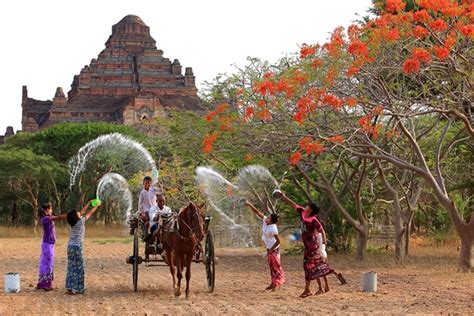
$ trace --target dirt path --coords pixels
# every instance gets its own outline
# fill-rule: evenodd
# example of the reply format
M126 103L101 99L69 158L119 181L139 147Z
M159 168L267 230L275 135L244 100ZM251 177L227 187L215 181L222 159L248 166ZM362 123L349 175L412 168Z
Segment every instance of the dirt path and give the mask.
M453 313L474 314L474 275L459 274L455 272L456 254L443 249L421 249L402 267L395 265L388 254L373 255L363 264L355 262L351 256L340 255L330 257L332 266L344 273L349 284L341 287L334 276L329 277L331 291L323 295L301 299L297 298L303 288L304 278L301 256L283 256L282 262L288 281L281 290L270 294L263 291L269 281L269 271L264 258L254 250L240 250L222 249L218 251L219 263L217 267L216 288L214 293L207 293L204 266L194 264L190 299L174 298L168 267L140 267L138 293L131 290L131 266L124 262L131 249L131 245L127 239L105 239L87 238L85 245L86 267L86 295L66 296L63 288L66 266L66 245L63 238L56 246L55 290L50 292L35 290L40 245L37 239L17 239L1 238L0 243L0 265L2 274L12 271L21 273L21 293L4 294L3 276L0 282L0 315L19 314L136 314L140 315L187 314L273 314L277 313L294 314L336 313L340 314L357 313L377 314L384 313L400 314L413 313ZM378 292L373 294L360 292L361 273L372 270L378 272Z

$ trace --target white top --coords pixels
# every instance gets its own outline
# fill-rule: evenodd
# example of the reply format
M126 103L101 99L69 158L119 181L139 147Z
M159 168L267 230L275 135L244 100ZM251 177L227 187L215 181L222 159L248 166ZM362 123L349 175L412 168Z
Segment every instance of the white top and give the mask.
M149 190L142 189L139 196L138 207L138 211L141 213L146 213L152 206L156 206L157 205L156 198L157 191L154 187L150 187Z
M172 213L171 209L167 206L164 206L163 209L159 209L159 207L157 206L153 206L149 208L148 213L150 220L150 226L152 226L157 223L154 221L156 214L165 215L170 214Z
M271 249L273 247L276 242L276 238L274 236L278 234L277 224L272 224L268 225L265 221L267 217L265 216L263 217L262 232L262 239L265 243L267 249ZM277 248L274 249L279 249L279 244Z

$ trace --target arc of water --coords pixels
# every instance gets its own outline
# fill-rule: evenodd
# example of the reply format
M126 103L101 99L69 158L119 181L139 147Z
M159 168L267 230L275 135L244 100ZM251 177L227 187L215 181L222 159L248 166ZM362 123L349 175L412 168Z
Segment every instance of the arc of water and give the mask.
M107 145L121 145L127 148L132 148L142 155L148 165L151 172L153 184L156 184L158 180L158 171L156 164L151 155L143 146L143 145L130 138L128 138L119 133L111 133L113 134L102 135L87 143L79 149L78 153L69 161L70 179L70 189L74 186L78 175L84 170L86 162L92 153L93 153L102 146Z

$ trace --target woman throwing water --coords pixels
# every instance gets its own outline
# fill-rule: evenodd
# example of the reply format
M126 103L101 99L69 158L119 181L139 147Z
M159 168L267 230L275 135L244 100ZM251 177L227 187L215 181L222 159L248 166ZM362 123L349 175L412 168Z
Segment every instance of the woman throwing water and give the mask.
M281 265L279 247L280 249L280 240L277 227L278 218L278 214L271 214L268 216L266 216L252 204L248 201L245 201L245 205L247 205L254 213L258 217L263 221L262 226L262 239L265 243L267 251L267 259L269 264L271 276L271 284L265 289L268 291L273 291L280 287L285 281L284 274Z
M319 279L331 274L335 274L338 278L341 284L347 284L341 273L338 273L325 262L321 256L320 248L320 244L318 241L318 234L324 235L324 231L322 225L316 216L319 211L318 206L314 203L309 203L305 209L289 199L283 192L276 190L273 195L277 198L281 198L281 200L293 208L299 213L301 221L302 238L304 245L304 260L305 280L306 280L304 292L299 296L303 298L314 294L310 291L310 284L312 280L317 280L319 285L319 291L315 293L319 294L323 293ZM325 279L326 283L326 291L330 290Z

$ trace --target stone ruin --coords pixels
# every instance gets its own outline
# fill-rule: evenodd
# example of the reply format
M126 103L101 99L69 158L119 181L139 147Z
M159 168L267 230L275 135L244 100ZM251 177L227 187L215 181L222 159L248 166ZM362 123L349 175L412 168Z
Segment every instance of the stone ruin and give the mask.
M22 131L33 132L60 122L75 122L98 121L110 122L120 124L135 124L148 118L165 117L167 109L177 109L199 111L203 110L197 92L193 70L188 66L182 75L182 67L178 59L171 60L162 56L164 52L156 47L156 41L151 37L149 28L138 16L128 15L112 27L112 33L105 44L105 49L75 76L71 85L71 89L66 96L62 88L58 87L52 100L43 101L28 97L27 87L23 85L22 98Z

